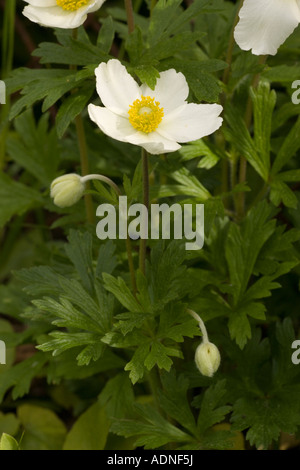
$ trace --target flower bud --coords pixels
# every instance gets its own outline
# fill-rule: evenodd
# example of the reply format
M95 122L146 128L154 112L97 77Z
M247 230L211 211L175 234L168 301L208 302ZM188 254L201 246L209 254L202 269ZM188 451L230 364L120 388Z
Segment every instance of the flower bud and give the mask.
M221 359L219 351L217 347L213 343L209 342L202 342L197 348L195 354L195 362L197 367L201 373L205 376L212 377L219 367Z
M85 187L84 183L80 180L83 179L78 175L73 173L61 176L57 178L52 182L51 187L51 196L54 200L54 204L61 208L73 206L82 197Z

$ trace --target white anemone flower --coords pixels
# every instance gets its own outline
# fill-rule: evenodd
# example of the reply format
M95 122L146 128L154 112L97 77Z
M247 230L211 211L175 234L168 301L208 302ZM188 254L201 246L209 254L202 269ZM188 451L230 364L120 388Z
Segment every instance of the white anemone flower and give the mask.
M235 29L234 34L235 39L240 48L244 50L252 50L253 55L275 55L278 49L291 34L298 25L300 21L300 0L245 0L239 14L240 19Z
M24 0L29 4L24 8L23 13L28 19L43 26L67 29L73 29L78 27L84 23L87 17L87 14L96 11L101 7L105 0Z
M158 154L176 151L181 147L179 144L199 139L216 131L222 125L222 120L219 116L223 108L217 104L202 104L186 103L189 92L188 84L183 74L172 69L160 73L154 90L145 84L139 85L120 62L116 59L112 59L105 63L101 63L95 70L97 91L104 107L89 104L88 108L89 116L105 134L117 140L137 145L142 147L151 154Z

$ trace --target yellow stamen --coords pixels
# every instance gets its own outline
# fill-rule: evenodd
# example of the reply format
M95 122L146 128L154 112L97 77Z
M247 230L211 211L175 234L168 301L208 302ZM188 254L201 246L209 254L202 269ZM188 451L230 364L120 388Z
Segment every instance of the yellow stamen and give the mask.
M90 0L56 0L57 5L61 7L65 10L69 11L73 11L77 10L82 7L89 3Z
M133 127L139 131L146 133L150 133L157 129L158 126L162 120L164 113L163 108L159 106L161 104L149 96L146 97L142 96L141 99L136 99L130 107L128 112L129 116L129 121Z

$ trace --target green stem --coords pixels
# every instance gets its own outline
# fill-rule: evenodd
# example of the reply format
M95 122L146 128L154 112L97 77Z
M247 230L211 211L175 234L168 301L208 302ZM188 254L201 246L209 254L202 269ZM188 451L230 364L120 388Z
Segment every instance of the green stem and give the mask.
M133 32L134 30L135 25L134 22L134 12L132 2L131 0L124 0L125 2L125 7L127 18L128 30L129 34Z
M1 79L6 78L12 70L13 64L15 32L16 0L11 0L7 3L6 1L3 19L2 44L1 53L2 57L1 66ZM6 104L1 105L1 118L2 128L0 132L0 170L4 169L5 159L6 138L9 128L8 117L10 105L10 97L6 95Z
M89 169L88 154L85 133L83 121L81 114L75 117L75 123L78 141L79 146L80 158L81 170L81 174L83 177L89 174ZM95 217L92 198L91 194L85 194L84 197L85 205L86 209L87 219L90 224L95 223ZM89 189L89 184L86 188Z
M151 0L150 7L150 15L152 15L153 10L155 7L157 3L157 0Z
M85 132L82 116L81 113L75 117L75 124L78 142L79 148L80 158L81 174L83 177L89 174L89 168L88 153ZM84 194L85 209L86 208L87 221L92 224L95 223L95 217L92 198L91 194ZM72 37L75 41L78 36L78 28L74 28L72 31ZM70 70L77 70L77 65L70 65ZM89 183L87 183L87 189L90 189ZM75 93L74 89L71 93Z
M187 309L187 311L198 323L200 329L202 333L202 339L203 343L209 343L209 340L206 328L204 323L200 316L197 313L190 309Z
M142 162L143 184L143 203L145 207L149 210L149 171L148 154L146 150L142 149ZM147 239L141 237L140 243L139 266L141 272L145 275L146 254L147 244Z
M235 42L234 35L234 30L236 25L238 21L238 17L242 4L243 0L240 1L237 7L233 23L230 34L229 42L225 60L228 66L224 71L222 81L226 88L228 83L230 75L233 56L233 51ZM228 191L228 178L229 176L228 159L223 158L222 163L221 172L222 180L222 184L221 188L223 193ZM220 131L217 135L220 143L223 148L225 147L225 141L224 134ZM223 107L224 107L227 99L225 90L221 95L220 100ZM226 208L228 204L228 198L225 198L224 202Z
M233 55L233 51L235 42L234 35L234 30L236 25L238 21L238 18L239 12L242 6L243 0L240 0L239 4L238 4L234 20L233 25L231 30L229 43L226 56L226 62L228 66L224 71L222 80L225 85L229 84L228 83L231 70L232 59Z

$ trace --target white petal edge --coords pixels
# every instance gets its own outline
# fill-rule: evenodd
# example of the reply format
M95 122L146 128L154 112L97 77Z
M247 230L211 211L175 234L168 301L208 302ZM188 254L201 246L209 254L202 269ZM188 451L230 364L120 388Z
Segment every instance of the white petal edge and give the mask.
M128 119L114 113L108 109L90 104L88 107L88 112L91 119L105 134L114 139L123 142L125 142L140 146L152 154L159 154L171 152L178 150L181 146L176 142L162 136L156 132L154 132L147 134L137 131L132 127Z
M168 139L176 141L180 143L184 143L196 140L211 134L221 127L223 119L220 116L223 109L221 105L215 104L201 104L189 103L178 108L163 119L157 130L158 133Z
M239 14L240 19L235 29L234 34L235 40L241 49L246 50L252 50L253 55L275 55L278 49L291 34L300 22L300 12L299 3L295 0L245 0Z
M139 86L132 76L127 72L126 67L122 65L120 61L116 59L111 59L106 63L102 63L95 69L96 81L96 86L97 92L104 106L111 110L111 111L124 117L128 117L129 106L137 99L141 97Z

